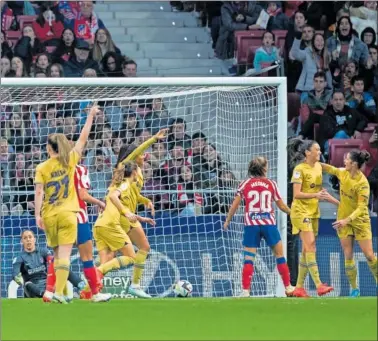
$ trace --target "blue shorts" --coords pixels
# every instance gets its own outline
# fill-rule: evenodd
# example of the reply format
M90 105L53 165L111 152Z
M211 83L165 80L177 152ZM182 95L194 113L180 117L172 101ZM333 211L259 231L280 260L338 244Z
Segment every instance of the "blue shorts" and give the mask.
M266 241L267 245L271 247L275 246L281 239L280 234L276 225L263 225L259 226L244 226L243 247L256 248L260 247L260 243L262 238Z
M88 222L86 223L78 223L78 229L77 240L77 244L80 245L85 243L90 240L92 240L92 231L90 226Z

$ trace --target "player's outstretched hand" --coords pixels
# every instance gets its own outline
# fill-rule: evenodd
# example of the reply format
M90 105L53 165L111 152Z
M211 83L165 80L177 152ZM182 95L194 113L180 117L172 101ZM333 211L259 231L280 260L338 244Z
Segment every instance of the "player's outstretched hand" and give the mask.
M99 211L102 212L105 210L106 204L104 202L100 201L98 203Z
M126 213L125 215L127 219L131 222L136 222L137 220L137 216L135 214L131 213Z
M36 219L36 223L39 228L43 230L45 230L45 228L42 218L39 216L37 216Z
M227 230L229 226L229 222L227 221L226 220L223 226L223 229L226 230Z
M165 139L169 129L167 128L163 129L161 129L154 137L158 140L160 140Z
M97 100L96 103L95 101L90 109L89 114L93 116L95 116L100 112L100 108L97 104Z
M150 210L151 210L151 214L154 218L155 214L155 209L153 203L150 201L147 205L146 203L146 208Z
M156 222L151 218L139 217L138 215L138 220L143 223L146 223L150 225L155 226L156 224Z
M333 223L332 224L333 228L337 230L342 228L348 224L348 218L346 218L344 219L338 220Z

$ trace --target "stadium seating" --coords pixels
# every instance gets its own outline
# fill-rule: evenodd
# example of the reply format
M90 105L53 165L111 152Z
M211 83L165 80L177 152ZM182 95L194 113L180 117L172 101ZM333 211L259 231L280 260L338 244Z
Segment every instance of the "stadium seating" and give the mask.
M296 117L298 117L300 108L300 95L297 93L288 93L288 97L287 95L288 101L288 120L291 121Z
M10 45L14 47L17 43L22 34L22 32L20 31L8 31L7 34L7 40L12 44Z
M18 21L20 26L21 31L22 31L23 27L27 25L32 25L32 23L36 20L37 16L21 15L20 14L17 18Z
M344 167L344 160L345 154L349 152L350 150L357 149L361 150L363 146L363 139L329 139L329 163L336 167Z

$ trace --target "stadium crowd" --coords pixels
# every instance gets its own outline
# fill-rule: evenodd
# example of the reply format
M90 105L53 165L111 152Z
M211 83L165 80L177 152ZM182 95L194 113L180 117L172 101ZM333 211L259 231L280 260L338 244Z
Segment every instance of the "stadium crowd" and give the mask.
M378 63L377 58L377 1L335 1L331 2L309 1L236 1L232 2L170 2L174 11L200 11L203 25L209 24L216 56L223 60L233 59L236 47L235 31L254 31L262 33L260 46L256 46L251 64L258 70L279 60L283 60L288 81L290 125L298 137L316 139L322 147L324 158L329 159L329 139L361 139L368 130L371 152L378 147L377 122ZM92 182L97 190L105 192L121 144L143 143L161 128L169 128L169 141L155 143L148 153L144 168L145 189L155 191L154 200L157 210L170 210L182 215L225 212L233 197L229 190L235 188L236 178L213 145L201 131L188 132L185 120L171 116L160 97L150 100L124 103L100 102L101 114L96 117L83 163L89 167ZM109 32L95 11L95 2L89 1L1 1L1 77L137 77L137 64L118 49ZM61 131L74 141L84 121L89 102L7 107L1 106L1 137L0 144L2 189L32 191L35 165L46 158L45 144L48 134ZM33 194L19 194L3 198L3 214L34 214ZM374 209L378 211L378 167L376 163L367 171L375 202ZM287 31L283 46L275 45L275 30ZM30 23L24 20L25 16L35 15L36 19ZM337 189L337 182L333 181L333 187Z

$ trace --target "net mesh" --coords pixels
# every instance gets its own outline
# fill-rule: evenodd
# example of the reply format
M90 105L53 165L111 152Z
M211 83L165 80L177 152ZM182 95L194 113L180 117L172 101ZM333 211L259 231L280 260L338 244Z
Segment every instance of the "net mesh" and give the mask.
M163 296L171 294L171 286L177 279L187 279L193 284L193 296L234 296L240 294L242 258L242 223L241 210L236 216L228 232L222 231L222 220L233 199L236 187L245 176L249 160L256 155L265 155L269 161L269 177L277 181L278 165L278 115L277 86L235 86L207 87L203 86L167 87L78 87L13 87L1 88L2 135L1 140L2 217L3 221L2 256L2 296L6 295L7 288L12 278L12 260L21 250L20 231L29 227L35 231L39 246L45 246L45 237L42 231L36 229L34 218L34 171L37 164L46 159L46 143L49 133L62 132L70 139L76 140L85 121L89 106L96 100L102 111L96 116L82 163L89 168L92 196L103 198L112 176L112 170L121 146L130 143L141 144L163 128L170 128L167 141L156 143L147 151L143 171L145 182L143 194L153 200L156 211L157 228L147 227L145 231L152 246L141 285L152 295ZM252 291L255 296L272 296L276 293L277 277L274 260L269 249L264 243L258 253ZM132 270L109 274L105 280L105 290L121 296L125 294L124 279L130 276ZM81 264L75 249L72 260L73 271L81 271ZM89 206L90 222L95 221L98 208ZM141 206L138 214L149 214Z

